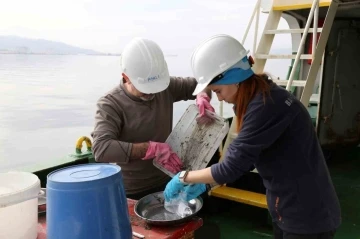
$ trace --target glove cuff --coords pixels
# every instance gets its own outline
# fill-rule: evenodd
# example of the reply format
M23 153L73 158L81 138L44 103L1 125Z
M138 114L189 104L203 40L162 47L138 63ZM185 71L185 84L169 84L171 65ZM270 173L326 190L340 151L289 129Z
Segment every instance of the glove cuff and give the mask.
M151 159L155 157L156 147L156 142L151 141L147 142L149 143L149 145L145 155L143 158L140 159L144 160Z
M197 98L196 96L197 99L202 98L203 98L209 102L210 102L210 98L207 93L203 92L199 92L201 93L197 94Z

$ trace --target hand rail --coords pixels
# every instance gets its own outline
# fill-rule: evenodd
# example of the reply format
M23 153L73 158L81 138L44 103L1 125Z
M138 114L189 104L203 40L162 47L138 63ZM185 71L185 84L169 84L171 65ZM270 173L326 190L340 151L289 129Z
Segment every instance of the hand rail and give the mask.
M257 0L252 15L245 31L245 33L241 42L243 44L244 44L246 39L249 32L249 30L253 22L255 15L256 14L255 31L254 37L253 54L255 54L256 50L257 42L257 38L259 21L260 11L261 1L263 0ZM220 116L223 117L223 102L221 101L219 106Z
M316 18L318 17L319 5L319 0L314 0L310 11L309 17L308 17L304 32L302 36L293 66L293 67L290 74L286 88L289 91L292 85L292 84L296 70L295 70L299 62L302 51L305 44L311 23L315 12ZM314 20L314 24L313 29L314 27L314 34L315 32L315 28L317 32L317 18L316 21L316 26L315 23L315 18ZM314 44L313 45L313 53L312 51L313 57L316 48L316 44ZM316 35L314 35L315 43L316 43Z

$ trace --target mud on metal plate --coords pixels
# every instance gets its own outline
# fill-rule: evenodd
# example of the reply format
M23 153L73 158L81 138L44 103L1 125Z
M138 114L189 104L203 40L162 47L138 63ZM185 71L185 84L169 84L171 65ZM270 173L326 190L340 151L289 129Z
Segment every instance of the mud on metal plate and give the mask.
M196 170L205 168L220 145L228 132L229 128L228 122L220 116L208 111L208 113L213 115L215 119L213 123L207 126L197 124L196 118L199 114L198 108L195 104L191 104L187 109L169 136L166 141L175 153L179 156L182 161L184 166L183 170ZM175 176L160 165L153 159L153 164L158 168L171 177Z

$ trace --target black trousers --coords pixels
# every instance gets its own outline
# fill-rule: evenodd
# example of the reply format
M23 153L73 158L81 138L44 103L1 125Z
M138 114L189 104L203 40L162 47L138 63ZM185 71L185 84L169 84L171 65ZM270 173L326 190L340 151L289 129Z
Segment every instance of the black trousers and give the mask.
M317 234L296 234L283 231L278 227L276 223L273 223L273 225L274 239L333 239L335 235L336 230L331 231Z

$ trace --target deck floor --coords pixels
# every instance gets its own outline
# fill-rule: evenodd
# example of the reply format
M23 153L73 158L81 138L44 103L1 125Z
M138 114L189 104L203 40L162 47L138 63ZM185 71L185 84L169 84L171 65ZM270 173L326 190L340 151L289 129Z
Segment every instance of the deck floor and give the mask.
M207 201L204 209L200 214L204 221L204 226L195 235L195 239L208 238L216 239L219 238L223 239L234 238L247 238L252 239L259 238L272 238L272 229L267 210L230 201L223 199L215 198ZM342 214L342 223L336 234L335 238L348 239L360 239L360 149L348 151L342 151L333 152L331 157L328 162L331 175L341 204Z

